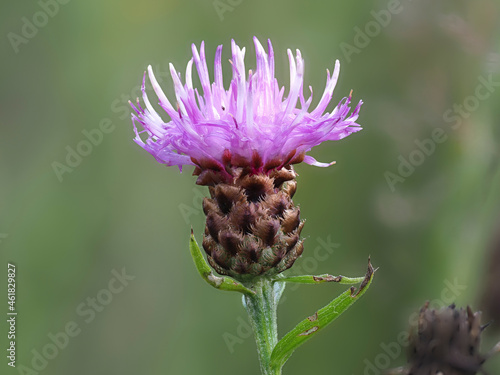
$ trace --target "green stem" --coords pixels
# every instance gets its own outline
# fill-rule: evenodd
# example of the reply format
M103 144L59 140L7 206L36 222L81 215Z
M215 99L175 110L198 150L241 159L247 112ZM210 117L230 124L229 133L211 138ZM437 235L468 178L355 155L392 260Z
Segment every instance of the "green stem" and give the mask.
M284 283L277 282L263 277L250 286L255 293L254 295L244 295L243 299L245 307L249 316L251 325L254 332L260 363L261 370L263 375L281 375L281 369L271 368L271 354L278 341L277 322L277 309L278 303L284 288Z

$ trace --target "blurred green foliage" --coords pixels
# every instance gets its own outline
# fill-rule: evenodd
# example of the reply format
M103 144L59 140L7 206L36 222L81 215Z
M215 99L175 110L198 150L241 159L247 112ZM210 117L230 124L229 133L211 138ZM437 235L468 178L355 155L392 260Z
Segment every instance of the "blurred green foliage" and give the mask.
M404 354L395 355L386 366L382 344L396 343L399 334L408 328L409 316L426 301L448 299L449 283L457 285L455 302L480 308L490 243L500 226L499 89L494 86L487 98L474 100L481 77L499 82L499 3L494 0L335 2L220 0L214 1L71 1L60 4L44 22L42 5L36 2L3 2L1 6L1 46L0 229L1 285L5 285L7 261L16 263L18 270L17 364L30 367L35 354L52 342L48 335L64 331L67 322L75 321L81 330L46 366L42 374L258 374L255 344L244 329L245 313L238 296L213 290L198 278L187 248L191 224L199 236L205 226L199 200L206 190L196 186L189 167L180 176L176 168L165 168L132 142L133 132L126 101L136 98L144 69L151 63L160 72L166 94L172 96L171 81L166 74L169 61L182 71L190 56L190 44L205 41L210 61L218 44L225 44L224 56L228 60L231 37L247 49L247 67L254 68L252 36L272 39L277 57L277 77L287 86L288 78L287 48L299 48L306 60L305 83L314 87L316 103L324 87L326 68L332 69L335 59L341 59L341 76L335 92L335 101L349 94L365 102L359 121L365 130L342 141L323 144L312 152L319 161L337 160L337 165L327 169L298 165L299 183L296 198L307 221L303 232L307 239L304 255L295 265L311 272L356 275L364 272L368 254L380 269L369 292L351 311L293 356L285 367L285 374L377 374L367 367L396 367L405 363ZM290 287L278 314L282 334L343 290L339 285ZM81 131L91 132L109 119L109 133L58 179L53 162L65 163L68 151L87 138ZM120 292L86 324L88 298L104 297L114 271L123 270L136 277ZM447 138L419 162L417 141L430 140L436 128L443 129ZM401 160L412 156L420 165L390 189L386 172L397 174ZM314 258L315 248L328 239L338 245L323 262ZM450 120L455 103L471 109ZM492 374L500 372L500 357L487 365ZM4 358L1 373L22 373L7 367ZM484 348L494 341L494 331L490 329ZM31 31L25 20L39 24ZM359 31L373 34L363 39Z

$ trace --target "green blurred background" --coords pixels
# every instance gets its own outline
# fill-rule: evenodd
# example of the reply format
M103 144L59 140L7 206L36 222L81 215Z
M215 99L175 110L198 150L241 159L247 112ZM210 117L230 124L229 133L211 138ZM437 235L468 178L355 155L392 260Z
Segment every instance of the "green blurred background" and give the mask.
M182 72L190 56L190 43L204 40L211 68L216 46L223 43L226 74L231 37L247 49L247 68L255 68L252 36L272 39L275 48L277 75L282 84L288 85L287 48L300 48L306 62L305 83L314 87L317 102L324 87L326 68L332 69L335 59L341 59L341 74L334 102L354 91L354 99L364 101L359 121L365 130L342 141L323 144L311 153L320 161L337 160L337 165L327 169L298 165L299 183L295 199L307 221L303 233L307 238L304 254L295 266L312 273L363 275L369 254L379 270L370 292L333 326L296 352L285 367L284 374L378 374L382 368L404 365L405 355L394 352L391 359L384 349L409 327L409 316L427 300L435 300L435 307L448 302L450 296L459 304L481 309L494 235L500 230L499 85L493 85L485 98L473 99L482 79L500 82L500 5L497 0L333 2L223 0L211 1L64 1L46 11L37 1L1 3L1 112L0 163L1 185L0 216L1 297L6 302L6 261L17 264L17 364L32 368L32 361L70 321L82 330L35 374L258 374L255 345L245 326L246 317L238 296L213 290L196 275L187 247L191 225L200 239L205 222L199 206L206 189L195 186L190 167L183 172L162 166L135 144L127 101L136 98L144 69L152 63L168 96L173 97L172 84L166 70L170 61ZM340 285L290 287L278 314L281 334L344 290ZM53 162L65 164L68 151L87 138L82 132L97 129L102 121L112 121L101 142L58 178ZM134 279L87 323L80 307L95 296L108 297L108 282L123 269ZM448 139L419 161L416 141L429 140L435 128L442 128ZM397 176L401 158L407 160L412 156L420 165L390 188L387 171ZM442 115L465 100L467 108L456 129ZM336 243L334 253L319 262L314 249L326 240ZM500 337L499 316L482 343L485 351ZM486 365L492 373L500 373L500 357ZM0 373L33 373L10 369L3 358ZM392 9L385 26L373 20ZM2 323L2 348L7 347L7 323ZM24 25L26 21L38 23L37 32ZM363 41L358 30L373 34ZM53 12L46 18L38 12Z

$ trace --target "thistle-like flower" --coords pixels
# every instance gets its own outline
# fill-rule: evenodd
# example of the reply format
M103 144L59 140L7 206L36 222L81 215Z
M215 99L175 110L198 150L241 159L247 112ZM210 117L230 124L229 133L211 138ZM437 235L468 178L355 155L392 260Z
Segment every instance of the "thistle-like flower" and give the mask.
M135 141L161 163L171 166L193 165L198 184L209 187L211 199L206 198L203 205L207 219L203 245L211 265L220 273L237 277L279 273L290 267L301 254L303 246L299 236L303 225L298 207L294 206L292 198L296 188L295 174L292 165L300 162L325 167L334 163L320 163L307 153L315 146L327 140L339 140L361 129L356 122L362 101L350 113L351 95L344 97L331 112L325 112L331 100L339 74L340 65L337 60L332 76L328 71L325 90L317 106L309 112L313 90L306 101L303 94L304 61L298 49L295 56L288 50L290 66L290 87L286 96L284 87L280 87L274 75L274 54L270 40L267 53L255 37L256 69L246 74L244 62L245 48L241 49L232 40L232 79L227 90L224 86L221 61L222 45L217 48L215 56L214 83L210 82L203 41L199 50L192 44L193 57L187 64L184 85L179 74L171 64L170 69L175 88L175 107L161 89L150 66L147 74L161 106L171 120L165 122L152 106L145 90L146 72L142 84L144 108L137 102L132 116L136 136ZM193 86L192 73L193 61L196 67L202 89L202 94Z

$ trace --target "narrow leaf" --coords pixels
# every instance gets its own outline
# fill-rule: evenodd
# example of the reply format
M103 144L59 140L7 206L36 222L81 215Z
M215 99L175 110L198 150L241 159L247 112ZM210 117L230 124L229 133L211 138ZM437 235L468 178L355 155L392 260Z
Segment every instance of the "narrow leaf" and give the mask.
M289 282L305 284L319 284L329 282L335 282L341 284L345 284L349 285L358 284L362 282L365 278L365 276L352 278L343 276L335 276L328 274L324 274L316 276L312 275L305 275L284 277L279 279L280 282Z
M295 350L302 344L323 329L345 311L361 297L366 291L372 282L374 270L369 260L367 274L363 279L358 291L353 287L343 293L327 305L309 317L302 321L281 339L275 347L271 356L271 365L273 369L281 369L285 363Z
M189 246L191 255L198 271L201 276L206 282L212 286L217 289L228 291L233 291L238 292L249 295L254 295L255 293L251 290L247 288L240 283L231 278L227 277L220 277L213 274L212 270L204 258L197 243L191 228L191 233L190 242Z

